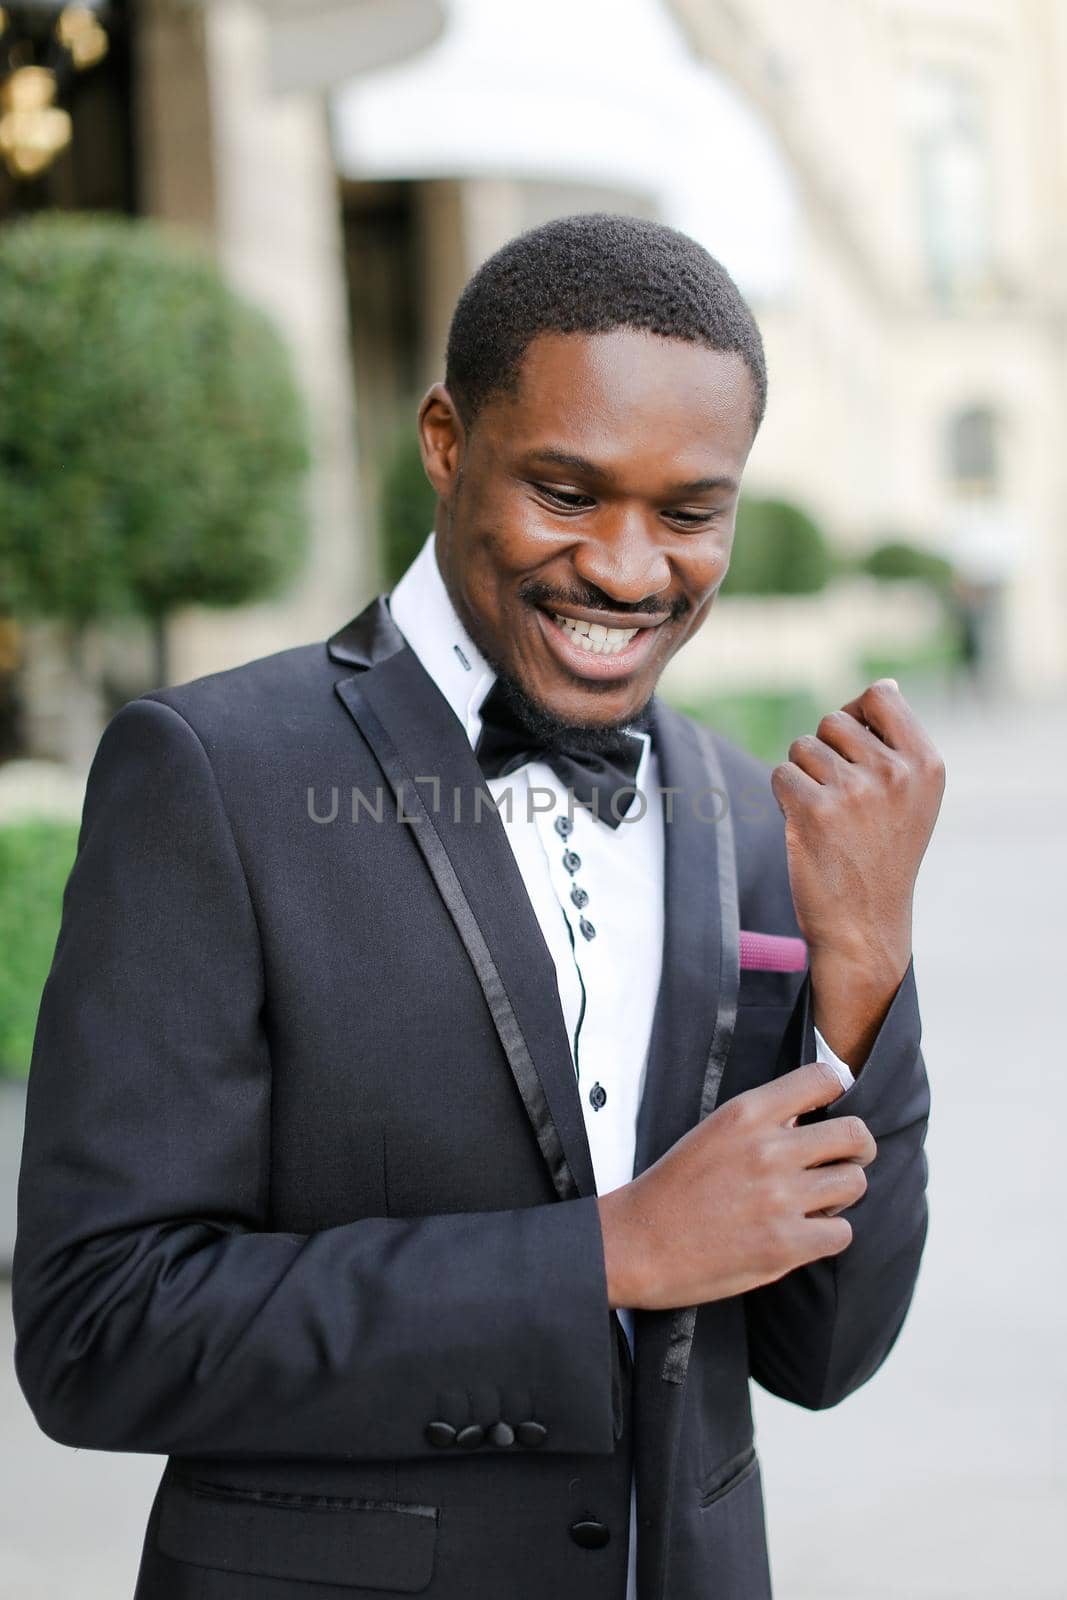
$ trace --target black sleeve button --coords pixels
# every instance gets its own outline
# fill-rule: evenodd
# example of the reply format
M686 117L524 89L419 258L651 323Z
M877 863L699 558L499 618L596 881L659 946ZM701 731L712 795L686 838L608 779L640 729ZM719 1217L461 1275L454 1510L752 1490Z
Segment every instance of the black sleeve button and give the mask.
M456 1429L448 1423L442 1420L434 1420L429 1423L425 1430L425 1436L430 1444L439 1448L448 1448L454 1444L457 1436Z
M485 1437L485 1431L480 1425L472 1423L461 1429L456 1436L456 1444L461 1448L467 1450L477 1449L483 1444Z
M583 1548L590 1549L600 1549L608 1543L610 1538L610 1530L604 1523L592 1519L584 1519L576 1522L570 1526L569 1533L574 1542Z
M505 1421L501 1420L490 1426L488 1437L492 1444L500 1448L507 1448L513 1445L515 1441L515 1430Z
M535 1448L543 1444L547 1436L547 1428L534 1420L527 1420L518 1424L515 1431L519 1444L527 1448Z

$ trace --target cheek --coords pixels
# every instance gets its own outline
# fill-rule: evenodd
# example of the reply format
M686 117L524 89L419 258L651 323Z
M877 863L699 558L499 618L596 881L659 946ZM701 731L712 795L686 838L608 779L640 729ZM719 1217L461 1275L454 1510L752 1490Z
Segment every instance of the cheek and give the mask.
M706 613L725 578L729 561L730 545L728 541L720 540L704 549L691 551L681 568L685 590L695 610L702 615Z

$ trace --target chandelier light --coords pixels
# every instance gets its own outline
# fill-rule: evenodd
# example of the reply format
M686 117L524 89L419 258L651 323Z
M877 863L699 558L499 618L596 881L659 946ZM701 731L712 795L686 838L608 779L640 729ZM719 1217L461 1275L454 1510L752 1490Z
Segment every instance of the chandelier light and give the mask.
M0 6L0 159L14 179L28 181L40 177L71 142L74 124L62 103L77 76L97 66L108 54L109 40L100 5L44 5L40 1L30 4Z

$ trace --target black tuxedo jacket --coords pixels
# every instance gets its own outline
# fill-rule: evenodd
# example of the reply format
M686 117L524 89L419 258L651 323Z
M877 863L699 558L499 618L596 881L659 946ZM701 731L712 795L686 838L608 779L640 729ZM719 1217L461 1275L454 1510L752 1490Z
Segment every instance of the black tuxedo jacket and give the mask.
M635 1317L635 1359L609 1306L593 1173L553 967L498 816L470 802L484 786L463 729L378 600L331 639L132 701L107 726L95 759L31 1066L13 1281L18 1378L43 1431L69 1446L167 1455L144 1543L136 1600L320 1600L422 1593L440 1600L624 1600L631 1463L637 1461L640 1600L759 1600L770 1593L748 1378L808 1408L833 1405L876 1371L903 1325L924 1240L928 1092L910 967L859 1079L825 1114L863 1116L880 1146L848 1250L747 1296ZM665 787L676 790L666 834L666 945L634 1170L646 1168L716 1103L814 1057L807 975L737 972L737 927L795 935L781 821L764 766L660 704L652 724Z

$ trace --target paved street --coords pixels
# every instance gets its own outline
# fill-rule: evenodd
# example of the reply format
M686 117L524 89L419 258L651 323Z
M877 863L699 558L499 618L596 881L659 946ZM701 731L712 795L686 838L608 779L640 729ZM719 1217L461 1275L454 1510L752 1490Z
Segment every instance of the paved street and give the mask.
M911 1318L883 1373L836 1412L811 1415L761 1396L757 1408L778 1600L1061 1600L1067 1596L1067 1554L1064 1547L1067 1309L1063 1241L1067 1181L1060 1151L1067 1122L1067 1090L1058 1031L1064 948L1060 919L1067 892L1067 709L962 708L933 708L926 717L949 761L949 783L940 826L922 872L916 923L916 963L935 1106L928 1146L931 1168L931 1235ZM123 1600L132 1590L142 1530L161 1462L63 1450L37 1434L11 1376L9 1304L5 1293L0 1319L0 1600Z

